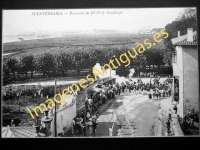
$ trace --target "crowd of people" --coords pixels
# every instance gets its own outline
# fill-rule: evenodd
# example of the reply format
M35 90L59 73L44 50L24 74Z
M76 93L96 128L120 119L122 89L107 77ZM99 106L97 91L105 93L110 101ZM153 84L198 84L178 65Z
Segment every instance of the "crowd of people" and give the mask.
M115 96L120 94L120 87L118 83L117 85L114 81L110 83L106 83L102 80L101 86L102 90L96 91L95 90L90 93L84 102L85 108L85 110L80 113L74 118L73 119L73 126L74 136L78 136L82 135L86 137L89 136L96 136L96 131L97 125L98 125L96 121L97 117L98 114L95 114L99 108L101 108L106 102L115 98Z
M130 81L125 83L122 82L121 86L122 92L127 92L137 94L149 95L150 100L151 99L154 98L165 97L169 96L173 93L172 92L171 88L167 81L163 82L165 83L161 83L159 78L155 78L155 79L149 82L145 83L144 84L140 78L136 81L138 82L133 82L132 80L128 80Z
M85 114L83 110L82 112L78 114L74 119L73 117L73 135L75 136L79 136L84 135L82 136L87 137L96 136L97 123L96 121L97 117L98 116L94 115L91 114L87 111Z
M85 108L86 109L79 114L73 119L74 135L93 136L97 135L96 134L96 126L97 128L96 117L95 112L103 105L108 101L115 98L116 95L120 95L122 93L129 93L138 94L149 95L149 98L156 98L170 96L171 94L171 88L166 80L164 83L160 83L159 78L156 78L148 83L143 83L143 82L140 78L135 82L134 82L130 79L124 82L119 83L115 82L109 83L104 83L104 81L103 80L101 84L102 90L96 91L91 92L84 102Z
M19 99L23 96L33 97L31 98L35 99L41 97L46 97L48 95L49 97L53 97L55 93L54 92L54 86L40 87L32 86L34 87L15 87L19 89L17 90L13 90L11 86L11 88L4 89L3 96L3 100L10 100ZM58 88L58 91L61 92L61 88ZM13 88L15 88L14 86Z

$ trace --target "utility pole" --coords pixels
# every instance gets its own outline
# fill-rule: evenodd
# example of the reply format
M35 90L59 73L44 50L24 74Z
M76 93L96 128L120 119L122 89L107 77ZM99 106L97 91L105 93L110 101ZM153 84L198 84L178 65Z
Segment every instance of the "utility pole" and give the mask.
M19 114L20 112L20 95L19 97Z
M111 68L110 70L110 79L111 77ZM110 60L111 58L111 51L110 53Z
M55 137L57 137L57 126L56 119L57 121L56 114L56 101L55 103L55 111L54 124L54 128L55 132L53 133L55 133ZM55 84L54 95L56 95L57 91L57 79L55 77Z

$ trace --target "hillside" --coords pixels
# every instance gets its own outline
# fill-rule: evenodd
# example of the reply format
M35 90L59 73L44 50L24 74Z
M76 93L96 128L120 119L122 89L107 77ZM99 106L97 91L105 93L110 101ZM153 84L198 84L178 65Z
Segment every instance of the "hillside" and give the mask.
M101 49L127 49L125 50L131 49L131 48L136 46L136 43L143 43L144 40L148 38L148 39L152 39L153 35L137 34L105 34L91 35L82 34L78 35L69 35L64 37L52 38L43 39L29 40L21 42L16 42L4 43L3 46L3 53L5 54L10 53L14 53L11 55L7 55L3 57L8 57L13 56L11 57L19 58L19 56L23 54L27 54L40 55L46 52L47 53L51 53L53 54L63 52L70 52L79 51ZM162 42L153 47L153 48L160 49L164 49L164 46Z

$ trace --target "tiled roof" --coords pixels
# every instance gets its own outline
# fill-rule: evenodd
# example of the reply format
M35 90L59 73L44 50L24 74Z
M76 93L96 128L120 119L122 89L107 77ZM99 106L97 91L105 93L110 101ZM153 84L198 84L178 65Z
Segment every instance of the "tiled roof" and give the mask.
M3 136L3 132L5 133L9 131L10 133L12 135L8 137L21 137L23 137L21 138L26 137L35 137L37 136L35 127L8 127L10 128L4 127L3 126L2 136ZM5 136L4 134L4 137L7 137L9 136ZM4 129L6 128L7 128L8 129ZM9 130L7 131L5 130Z
M188 42L187 39L187 34L176 38L172 39L172 43L174 46L183 45L197 45L197 32L195 32L197 31L193 32L193 42Z
M15 137L11 130L10 131L9 127L2 127L2 138L6 137L10 138L8 137Z

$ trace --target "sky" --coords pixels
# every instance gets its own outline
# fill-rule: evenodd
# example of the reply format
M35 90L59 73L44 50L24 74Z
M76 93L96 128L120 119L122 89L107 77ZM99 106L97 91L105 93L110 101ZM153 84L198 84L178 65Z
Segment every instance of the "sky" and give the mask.
M44 32L63 32L68 31L91 30L97 29L102 30L116 30L128 32L141 29L164 28L167 24L172 22L185 8L129 8L123 9L122 7L117 9L47 9L35 10L37 9L29 10L3 10L3 36L11 35L24 34L31 32L41 33ZM63 14L61 15L33 15L39 12L58 12ZM91 14L91 12L95 12L95 14ZM101 13L97 14L98 10ZM83 13L81 14L74 14L76 13ZM90 14L86 14L87 11Z

